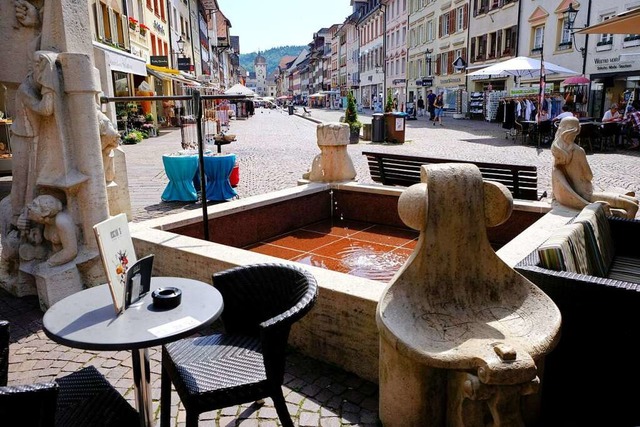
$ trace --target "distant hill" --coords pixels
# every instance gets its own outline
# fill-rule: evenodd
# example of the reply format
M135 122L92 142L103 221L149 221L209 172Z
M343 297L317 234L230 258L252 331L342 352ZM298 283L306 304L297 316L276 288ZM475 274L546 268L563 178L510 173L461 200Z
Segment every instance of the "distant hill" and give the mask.
M289 55L297 57L306 46L307 45L301 46L285 46L273 48L265 51L261 51L260 54L266 58L267 62L267 72L268 74L274 71L277 67L282 57ZM258 53L256 52L250 52L252 53L240 54L239 59L240 65L249 71L254 71L254 61Z

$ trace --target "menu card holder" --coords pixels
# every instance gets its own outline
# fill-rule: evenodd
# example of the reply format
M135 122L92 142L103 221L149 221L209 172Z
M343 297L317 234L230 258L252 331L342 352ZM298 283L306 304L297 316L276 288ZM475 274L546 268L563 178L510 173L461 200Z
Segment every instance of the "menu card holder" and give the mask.
M129 268L126 275L125 296L124 308L126 309L132 304L136 302L145 294L150 290L150 283L154 257L155 255L151 254L140 259Z
M103 265L107 276L107 280L115 308L117 314L121 313L125 305L126 276L128 270L131 265L135 264L137 260L132 240L129 231L127 218L125 214L119 214L93 226L97 241Z

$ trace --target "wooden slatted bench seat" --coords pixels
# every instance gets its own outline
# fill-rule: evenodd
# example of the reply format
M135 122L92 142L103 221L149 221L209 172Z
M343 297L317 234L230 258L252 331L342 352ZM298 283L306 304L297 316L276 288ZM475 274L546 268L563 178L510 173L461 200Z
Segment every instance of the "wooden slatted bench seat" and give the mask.
M548 194L538 189L537 167L530 165L502 164L428 157L414 156L376 152L362 152L367 157L370 174L372 179L385 185L410 186L420 182L420 165L439 163L468 163L475 164L479 169L484 179L500 182L510 190L514 198L528 200L540 200Z

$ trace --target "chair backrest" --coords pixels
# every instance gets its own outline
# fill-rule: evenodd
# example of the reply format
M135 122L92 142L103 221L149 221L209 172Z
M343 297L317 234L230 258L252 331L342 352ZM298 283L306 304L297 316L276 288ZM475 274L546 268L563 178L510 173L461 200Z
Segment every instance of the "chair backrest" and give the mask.
M605 137L613 136L616 135L618 128L619 125L616 123L606 123L602 125L601 131L601 135Z
M225 328L225 332L257 336L261 330L276 327L288 328L307 313L315 303L318 292L318 287L315 278L307 271L297 266L273 263L275 264L257 264L237 267L217 273L213 275L213 285L222 293L224 308L221 318Z
M0 320L0 386L7 386L8 374L9 352L9 322L5 320Z
M552 127L552 125L551 121L547 120L543 121L541 121L538 126L539 132L543 133L547 133L551 131Z
M589 137L593 136L597 129L597 125L596 125L592 123L583 123L581 124L580 125L580 130L578 136L579 137Z

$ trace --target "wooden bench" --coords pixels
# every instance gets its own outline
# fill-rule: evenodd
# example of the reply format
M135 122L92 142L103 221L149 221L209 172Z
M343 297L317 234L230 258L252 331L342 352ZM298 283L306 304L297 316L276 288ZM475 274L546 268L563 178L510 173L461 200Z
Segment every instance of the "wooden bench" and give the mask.
M475 164L479 169L484 179L500 182L510 190L514 198L528 200L539 200L546 197L547 193L538 191L537 167L530 165L500 164L471 161L413 156L375 152L362 152L367 158L371 176L374 181L387 185L410 186L420 182L420 165L439 163L468 163Z

